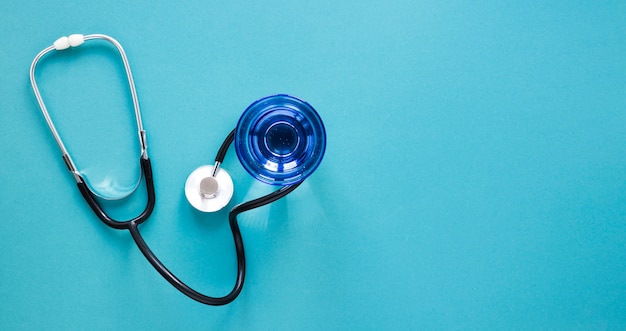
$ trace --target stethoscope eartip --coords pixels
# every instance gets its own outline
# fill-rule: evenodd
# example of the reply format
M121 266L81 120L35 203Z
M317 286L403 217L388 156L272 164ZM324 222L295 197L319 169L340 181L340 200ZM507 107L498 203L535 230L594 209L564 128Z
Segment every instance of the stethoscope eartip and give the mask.
M224 169L219 168L217 173L213 174L214 165L206 165L195 169L188 177L185 184L185 194L188 201L195 209L204 212L213 212L218 211L227 205L231 200L234 190L233 182L229 174Z

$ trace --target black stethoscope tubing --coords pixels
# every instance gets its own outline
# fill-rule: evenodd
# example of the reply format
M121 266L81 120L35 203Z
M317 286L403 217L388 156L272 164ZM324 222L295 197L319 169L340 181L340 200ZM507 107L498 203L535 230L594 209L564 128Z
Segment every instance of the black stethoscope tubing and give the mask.
M108 226L115 229L129 230L133 239L142 253L159 274L178 290L192 299L207 305L224 305L233 301L240 293L243 287L246 269L244 247L243 241L237 220L239 214L271 203L285 196L299 186L301 182L293 185L285 186L278 190L262 197L236 205L229 213L229 223L233 236L237 258L237 275L234 287L231 292L222 297L212 297L199 293L187 285L177 277L156 257L143 238L138 227L142 223L148 219L155 206L155 195L151 163L149 158L141 158L141 164L147 192L147 204L143 212L135 218L125 221L117 221L108 216L84 181L77 184L82 195L88 204L101 221ZM215 161L222 163L227 151L233 140L235 131L234 129L227 137L218 151Z
M245 272L245 258L243 241L236 217L241 213L273 202L285 196L299 186L301 182L291 185L285 186L274 192L264 196L235 206L229 213L229 222L234 240L237 258L237 275L234 287L231 292L222 297L213 297L202 294L192 289L178 278L156 257L143 238L139 230L139 225L146 221L154 210L156 198L155 193L152 166L147 151L146 133L143 128L137 95L128 59L121 45L112 37L100 34L84 35L75 34L68 37L61 37L52 45L41 51L32 62L30 70L30 78L32 87L45 119L62 153L62 157L66 165L75 178L79 191L92 210L103 223L114 229L129 230L133 239L142 253L154 268L171 284L178 290L192 299L208 305L224 305L233 301L240 293L244 284ZM35 71L38 61L47 54L55 50L62 50L82 45L86 40L106 40L113 44L119 52L125 68L131 93L141 148L140 166L145 183L147 194L146 206L142 212L134 218L124 221L119 221L110 217L99 204L98 197L94 191L90 189L82 174L77 169L51 119L35 80ZM227 151L234 138L237 129L233 129L229 134L220 147L215 160L216 168L224 159Z

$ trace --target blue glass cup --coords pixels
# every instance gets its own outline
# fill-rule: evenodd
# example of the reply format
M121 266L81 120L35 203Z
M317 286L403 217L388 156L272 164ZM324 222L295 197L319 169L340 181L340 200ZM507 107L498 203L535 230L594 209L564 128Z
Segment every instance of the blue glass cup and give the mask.
M256 101L246 109L239 120L236 130L234 140L236 153L245 170L261 182L273 185L289 185L299 183L309 176L319 165L324 155L326 144L326 135L323 123L319 115L311 105L295 97L283 94L279 94L266 97Z

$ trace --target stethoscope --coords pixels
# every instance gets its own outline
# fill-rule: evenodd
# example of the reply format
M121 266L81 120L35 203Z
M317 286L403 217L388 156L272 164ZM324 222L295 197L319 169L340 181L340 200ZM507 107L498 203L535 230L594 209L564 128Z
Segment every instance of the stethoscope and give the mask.
M235 206L229 213L229 222L235 244L238 270L235 284L231 292L222 297L212 297L199 293L184 283L165 267L146 244L138 228L151 214L155 205L155 196L152 167L147 150L147 136L142 124L141 115L133 77L127 57L120 43L110 36L99 34L84 35L75 34L61 38L35 56L30 68L30 78L33 89L45 120L61 151L63 160L76 181L80 193L99 219L111 228L128 230L140 250L155 269L178 290L196 301L210 305L223 305L232 302L242 290L245 276L245 258L243 241L236 217L241 213L273 202L285 196L297 188L319 165L325 152L326 136L322 121L315 109L307 103L293 96L282 94L269 96L255 101L243 113L235 129L230 132L219 149L214 164L197 168L188 177L185 184L185 195L192 206L201 212L214 212L226 206L232 197L234 188L231 176L221 166L230 145L234 143L237 155L245 170L258 180L271 185L282 186L278 190L264 196ZM97 199L108 198L98 195L90 186L84 175L79 172L51 119L35 80L35 70L40 59L49 53L79 46L90 40L106 40L117 48L123 62L131 93L140 144L140 166L147 193L146 208L136 217L123 221L113 219L103 209Z

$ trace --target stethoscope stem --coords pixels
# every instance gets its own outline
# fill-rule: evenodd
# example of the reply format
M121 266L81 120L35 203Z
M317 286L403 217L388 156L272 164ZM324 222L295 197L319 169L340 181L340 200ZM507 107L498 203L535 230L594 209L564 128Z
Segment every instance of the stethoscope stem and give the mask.
M224 159L226 154L229 147L232 143L233 142L236 129L233 129L228 135L227 137L222 144L219 149L215 159L215 162L212 173L211 172L211 177L215 177L218 171L220 166Z

